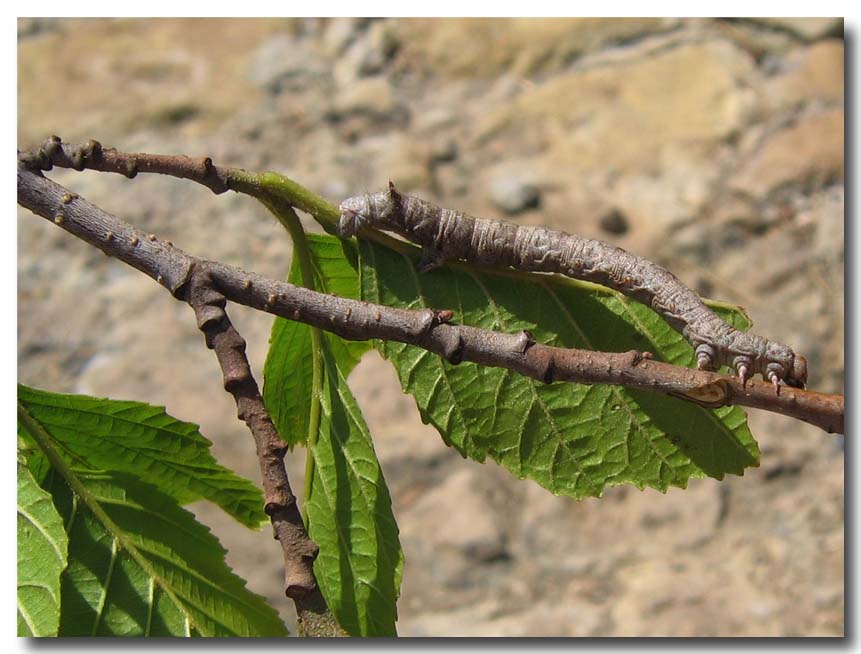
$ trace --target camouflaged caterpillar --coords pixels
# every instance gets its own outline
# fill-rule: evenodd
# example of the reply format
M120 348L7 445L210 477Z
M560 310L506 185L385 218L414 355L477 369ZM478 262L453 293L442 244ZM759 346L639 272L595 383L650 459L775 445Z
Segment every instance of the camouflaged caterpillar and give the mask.
M651 307L695 347L698 369L714 370L723 365L732 366L743 384L756 372L771 381L779 393L779 381L803 389L807 378L807 361L787 346L734 329L709 309L698 296L669 271L646 259L600 241L539 227L521 226L508 222L477 218L449 209L445 209L418 198L400 194L390 182L388 190L349 198L340 204L339 233L348 238L364 227L394 232L423 247L424 256L418 268L423 271L431 270L449 259L460 259L476 263L511 267L522 270L556 273L610 287Z

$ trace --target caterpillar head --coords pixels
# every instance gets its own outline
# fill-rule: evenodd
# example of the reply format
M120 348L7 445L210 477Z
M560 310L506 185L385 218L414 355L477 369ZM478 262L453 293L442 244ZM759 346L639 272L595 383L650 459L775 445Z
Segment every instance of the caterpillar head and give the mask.
M339 223L339 233L343 236L348 237L356 234L360 227L376 227L384 229L395 225L394 219L398 211L400 200L400 195L395 188L392 182L389 182L388 190L372 194L366 194L352 197L345 200L338 206L341 213Z

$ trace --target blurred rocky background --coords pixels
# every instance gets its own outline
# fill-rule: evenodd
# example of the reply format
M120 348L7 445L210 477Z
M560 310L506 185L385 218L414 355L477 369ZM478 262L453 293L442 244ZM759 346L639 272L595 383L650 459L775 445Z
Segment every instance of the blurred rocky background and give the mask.
M394 180L402 189L474 214L551 226L612 242L668 266L699 293L746 306L759 332L794 346L810 358L810 387L826 392L844 391L844 43L841 19L657 19L339 20L73 20L21 19L18 24L18 144L30 148L54 133L71 142L93 138L121 150L211 156L218 163L283 172L335 202ZM619 486L582 503L555 496L494 466L463 460L424 424L387 364L372 352L349 380L366 415L391 490L407 559L398 626L401 635L696 636L843 635L844 626L843 439L779 416L751 411L750 425L762 448L762 466L721 482L708 478L664 494ZM253 448L190 312L148 279L19 208L18 227L18 380L46 389L136 399L166 406L174 416L199 423L222 462L258 480ZM49 176L118 215L195 253L281 278L289 268L291 245L279 226L251 199L166 178L55 171ZM205 503L193 508L230 549L228 562L292 621L292 605L283 596L280 552L268 534L246 531ZM234 306L230 313L248 341L252 363L261 371L272 319ZM301 490L302 456L291 457L293 487Z

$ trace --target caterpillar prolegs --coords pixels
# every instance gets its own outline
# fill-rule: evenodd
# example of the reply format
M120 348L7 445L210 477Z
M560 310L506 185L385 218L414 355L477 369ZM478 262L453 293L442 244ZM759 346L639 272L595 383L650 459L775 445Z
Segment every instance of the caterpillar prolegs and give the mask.
M361 226L395 232L424 248L419 270L430 270L451 258L477 263L512 267L520 270L557 273L613 288L653 308L694 346L698 369L714 370L723 365L732 366L743 384L754 374L759 373L778 389L780 380L791 386L803 388L807 378L807 361L787 346L736 330L711 311L696 294L669 271L646 259L600 241L539 227L521 226L509 222L477 218L399 193L391 183L386 191L347 198L340 206L339 232L343 237L353 236Z

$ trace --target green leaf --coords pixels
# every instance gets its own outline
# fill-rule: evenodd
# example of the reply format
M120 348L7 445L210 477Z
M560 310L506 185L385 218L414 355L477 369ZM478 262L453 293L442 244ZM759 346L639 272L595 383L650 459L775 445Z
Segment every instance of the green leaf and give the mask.
M395 636L396 604L402 575L403 557L390 498L365 422L332 353L327 350L324 354L325 378L321 400L321 427L312 455L315 463L310 495L306 500L309 534L321 549L313 567L322 593L341 626L350 634L356 636Z
M18 516L17 520L18 618L17 636L56 636L59 628L60 602L60 575L66 566L68 542L61 518L53 504L50 495L40 488L26 465L19 460L17 468Z
M287 635L286 629L275 611L260 597L248 591L243 580L234 574L224 561L225 551L207 528L196 521L194 516L156 488L127 475L76 470L74 474L87 491L86 499L74 496L62 481L51 489L63 507L70 540L69 565L63 577L61 636L246 636L269 637ZM90 509L94 503L109 519L104 519Z
M312 384L312 361L311 328L303 323L276 318L273 323L268 354L264 368L264 401L272 417L279 434L289 445L304 444L307 438ZM318 291L354 299L360 299L356 259L355 244L308 233L306 239L314 267L314 286ZM346 377L359 361L362 355L373 347L369 341L348 341L326 332L324 336L342 374ZM293 258L288 278L289 283L301 285L302 278L297 257Z
M372 348L371 342L354 342L326 333L323 340L324 378L321 401L321 425L313 451L313 475L306 505L309 534L321 549L315 563L315 574L326 602L342 627L353 636L395 636L396 606L404 561L388 491L363 418L345 380L364 352ZM292 445L306 443L312 390L311 329L305 324L277 318L274 322L265 369L264 400L283 439ZM319 291L355 299L360 297L355 243L307 233L307 244L314 268L314 286ZM302 283L298 257L294 257L288 279L292 283Z
M180 507L175 497L129 473L90 469L86 459L63 449L63 441L55 437L52 426L43 424L19 402L19 424L50 462L53 474L47 475L45 486L60 514L68 539L68 564L61 577L59 636L285 636L287 631L275 611L260 597L247 590L244 583L224 562L225 551L206 527L197 522L192 514Z
M553 492L578 498L601 495L606 485L630 484L666 490L670 485L685 487L690 477L742 474L745 467L758 465L759 450L747 427L745 414L736 406L711 410L672 398L605 385L543 384L507 370L463 363L456 367L425 350L395 342L379 342L378 349L395 364L403 389L414 396L424 421L434 424L447 443L478 462L489 456L520 477L529 477ZM427 274L417 273L418 249L409 247L397 252L368 241L360 241L362 300L398 307L452 309L455 322L510 333L528 329L539 343L601 351L649 350L658 359L681 365L693 365L694 356L691 346L650 309L604 287L556 276L535 275L452 264ZM747 327L746 317L722 304L715 308L739 328Z
M129 473L154 485L182 505L201 499L211 500L247 527L257 528L267 518L262 510L263 500L260 490L250 482L218 464L210 452L211 442L200 434L197 425L178 420L166 414L163 408L137 402L52 393L18 385L18 401L50 432L71 459L86 461L86 467Z

